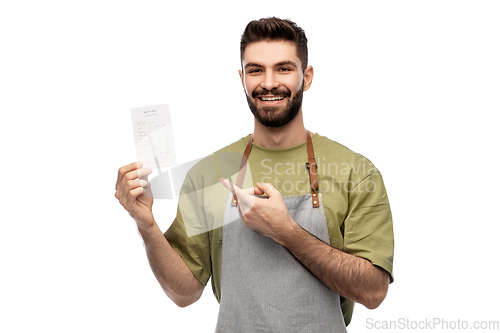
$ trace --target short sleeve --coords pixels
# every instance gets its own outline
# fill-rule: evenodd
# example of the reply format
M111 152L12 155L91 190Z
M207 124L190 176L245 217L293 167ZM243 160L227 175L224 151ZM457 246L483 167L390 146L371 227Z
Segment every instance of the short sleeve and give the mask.
M196 220L196 225L206 225L205 219L202 213L203 202L201 202L201 198L196 191L188 175L183 185L179 199L179 205L176 218L170 227L164 234L171 246L177 251L196 278L204 285L206 285L212 273L210 253L210 241L208 232L193 233L188 231L193 229L186 229L185 219L188 219L187 224L193 226L192 220Z
M350 191L348 201L348 213L344 222L344 251L353 255L367 259L374 265L381 267L390 274L391 282L394 280L393 275L393 264L394 244L393 225L392 216L386 191L383 181L382 176L378 171L366 177L362 180Z

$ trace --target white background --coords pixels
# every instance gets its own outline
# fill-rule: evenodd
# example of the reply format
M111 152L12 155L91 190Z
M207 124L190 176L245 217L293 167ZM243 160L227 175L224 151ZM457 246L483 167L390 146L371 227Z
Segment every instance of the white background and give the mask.
M294 20L305 30L309 40L310 63L316 69L312 87L304 96L305 127L341 143L369 158L383 173L393 213L396 242L393 283L383 304L372 312L357 304L349 331L368 332L367 321L427 320L437 318L449 321L500 320L497 303L500 296L498 267L499 198L497 114L500 110L500 4L496 1L333 1L328 5L311 1L246 2L86 1L4 1L0 6L1 205L0 254L0 332L213 332L219 307L209 285L199 303L184 309L177 308L163 293L150 270L141 241L133 221L113 196L118 167L135 160L130 108L169 102L178 164L202 157L251 132L253 123L239 80L239 39L248 21L273 15ZM168 228L176 213L176 201L157 200L154 212L162 230Z

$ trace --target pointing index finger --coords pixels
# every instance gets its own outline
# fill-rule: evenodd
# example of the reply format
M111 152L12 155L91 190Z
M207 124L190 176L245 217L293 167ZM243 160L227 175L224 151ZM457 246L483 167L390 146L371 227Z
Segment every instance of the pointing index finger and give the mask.
M240 188L228 179L222 178L221 177L220 181L224 187L226 187L234 196L235 194L238 199L239 200L244 199L244 200L249 198L246 196L250 196L253 192L253 188L251 188L244 190Z
M241 193L245 193L251 195L261 195L265 193L259 189L255 187L252 187L244 189L239 188L239 187L229 180L224 178L220 178L220 181L224 187L225 187L232 193L238 195Z
M236 188L240 189L227 179L223 178L220 178L220 181L222 185L228 189L231 193L236 194Z
M237 197L239 204L238 205L240 213L243 216L252 209L256 201L255 194L263 194L259 189L251 187L244 190L235 185L227 179L221 178L220 181L224 187L226 187L231 193Z

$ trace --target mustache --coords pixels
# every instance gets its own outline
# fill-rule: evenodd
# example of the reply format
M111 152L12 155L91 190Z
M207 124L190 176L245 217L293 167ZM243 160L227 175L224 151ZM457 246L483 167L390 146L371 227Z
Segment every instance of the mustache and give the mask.
M257 97L271 94L272 95L283 95L287 97L291 96L291 91L285 88L276 88L269 90L268 90L264 88L260 88L255 90L252 93L252 97L255 98Z

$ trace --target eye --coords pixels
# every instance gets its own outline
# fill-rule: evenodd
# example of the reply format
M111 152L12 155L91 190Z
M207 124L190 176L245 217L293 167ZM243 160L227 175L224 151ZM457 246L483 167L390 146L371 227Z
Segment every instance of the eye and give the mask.
M261 71L261 69L251 69L246 72L250 74L260 73Z
M283 72L292 71L292 69L288 67L282 67L278 69L278 71Z

